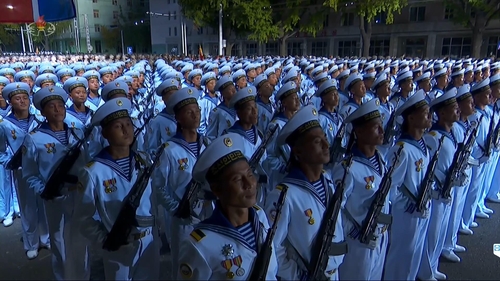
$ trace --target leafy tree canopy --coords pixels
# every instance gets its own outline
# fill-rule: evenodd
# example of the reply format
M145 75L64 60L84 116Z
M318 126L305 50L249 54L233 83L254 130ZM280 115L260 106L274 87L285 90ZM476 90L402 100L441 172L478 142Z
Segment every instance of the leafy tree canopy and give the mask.
M366 21L370 22L378 15L382 13L387 14L386 23L389 24L393 23L395 13L400 13L402 9L408 4L407 0L362 0L358 1L338 0L327 0L326 5L336 10L335 11L354 6L355 9L358 15L365 18Z
M460 24L464 26L472 28L476 26L476 19L480 19L482 25L487 26L492 18L500 18L500 5L498 0L445 0L445 5L452 10L453 15L452 20L456 23Z

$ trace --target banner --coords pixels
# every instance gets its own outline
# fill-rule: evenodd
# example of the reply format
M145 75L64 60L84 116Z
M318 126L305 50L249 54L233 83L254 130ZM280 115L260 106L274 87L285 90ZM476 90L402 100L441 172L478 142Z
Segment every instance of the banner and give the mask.
M41 16L43 16L46 22L53 22L71 19L76 17L76 9L73 0L0 0L0 23L33 23Z

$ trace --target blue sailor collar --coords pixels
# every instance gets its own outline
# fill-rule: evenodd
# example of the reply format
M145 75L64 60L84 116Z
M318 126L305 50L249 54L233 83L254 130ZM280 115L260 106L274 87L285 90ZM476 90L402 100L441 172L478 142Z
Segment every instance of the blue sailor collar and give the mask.
M109 146L108 146L104 148L95 156L94 160L103 164L113 169L113 171L117 173L120 176L130 182L132 177L132 174L136 165L136 161L135 159L136 153L131 149L130 148L129 161L129 171L128 176L123 170L111 156L108 151Z
M175 122L176 123L178 122L175 119L175 115L169 114L167 111L166 107L157 115L160 115Z
M50 127L47 121L46 121L42 123L41 123L39 128L38 131L45 133L51 136L56 139L58 139L55 133ZM69 136L71 132L71 128L65 123L62 125L64 126L64 130L66 133L66 140L68 140L68 145L70 145L69 140Z
M375 155L374 155L378 164L378 167L375 166L366 155L359 150L355 144L352 148L351 152L354 160L355 160L369 167L375 171L378 175L383 176L384 162L381 158L377 150L376 149Z
M67 108L67 111L70 111L76 113L80 113L82 112L77 112L74 106L74 104L73 104ZM85 106L84 105L85 109L85 114L89 114L91 110L89 107Z
M236 111L232 108L227 107L224 102L221 102L217 107L225 111L231 116L235 119L236 117Z
M441 134L445 136L450 139L453 143L455 147L457 146L457 142L455 137L453 134L453 130L450 129L450 132L447 132L443 127L436 123L434 123L430 129L429 131L437 131Z
M239 232L237 228L232 225L223 213L219 201L217 201L216 206L211 216L207 219L201 222L195 226L195 229L208 230L234 239L239 242L247 248L251 250L258 251L258 249L253 248L248 242L243 235ZM249 213L248 222L250 222L254 231L255 239L257 245L260 244L261 239L260 238L263 226L259 219L254 208L249 208Z
M415 140L413 137L408 134L401 134L401 135L398 141L400 140L410 144L416 147L417 148L426 155L428 155L428 151L427 146L424 139L420 139L424 142L424 146L425 150L424 151L419 143L419 140Z
M269 103L265 103L261 98L260 95L257 95L256 99L256 103L260 104L262 106L266 109L271 113L273 112L273 109L275 106L271 100L269 100Z
M209 94L207 90L205 90L204 93L203 98L204 98L210 101L215 105L217 106L219 98L214 94L215 96L214 97L210 96L210 92Z
M326 107L321 107L319 111L319 114L321 114L326 117L335 124L338 125L339 121L338 113L334 108L334 111L333 112L329 112L329 111L324 108Z
M174 142L182 147L195 158L199 158L198 157L201 153L201 149L203 141L203 137L199 134L197 134L197 153L191 149L189 144L185 139L179 130L177 133L169 140Z
M407 98L406 96L406 98L402 96L401 91L399 91L397 92L393 95L391 96L393 97L390 97L389 101L395 99L397 99L399 96L400 100L400 101L404 102L408 101L407 100L410 96L409 94Z
M13 112L10 113L10 114L5 117L5 118L16 126L20 128L22 128L21 121L15 116ZM27 120L28 118L28 131L31 126L32 122L36 121L35 119L35 115L31 114L29 114Z
M257 128L255 125L252 125L251 129L254 133L255 137L253 143L250 139L246 131L240 124L240 120L237 120L234 124L233 126L228 129L229 132L233 132L237 133L242 136L250 142L255 145L257 143L259 135Z
M331 184L333 184L331 180L325 178L323 174L321 174L320 179L322 181L325 192L325 197L327 202L324 202L316 189L299 168L294 167L288 173L283 180L283 183L290 183L301 187L305 189L311 193L322 205L326 208L327 204L329 201L331 192L329 186Z
M357 109L360 105L361 104L359 104L351 97L349 97L349 99L346 104L351 104L355 106L356 106Z
M281 120L285 122L288 122L288 118L283 114L285 113L281 111L277 113L276 113L273 119L277 119Z

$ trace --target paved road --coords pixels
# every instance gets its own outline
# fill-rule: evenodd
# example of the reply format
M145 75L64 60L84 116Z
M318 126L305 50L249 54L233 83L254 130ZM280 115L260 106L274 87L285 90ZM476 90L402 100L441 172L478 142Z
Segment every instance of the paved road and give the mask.
M488 204L495 212L489 220L478 219L479 228L474 229L474 235L470 236L459 236L459 243L468 249L466 253L460 254L462 262L457 264L441 262L440 269L443 273L447 274L449 280L499 280L498 270L500 269L500 258L493 255L493 243L500 243L500 204ZM26 259L20 240L21 234L21 225L18 218L12 227L6 228L0 226L0 280L48 280L52 279L50 259L50 252L42 249L37 259L30 261ZM92 249L91 253L92 255L92 280L104 280L103 270L98 249ZM166 281L168 274L165 268L169 268L169 255L162 255L161 262L161 278Z

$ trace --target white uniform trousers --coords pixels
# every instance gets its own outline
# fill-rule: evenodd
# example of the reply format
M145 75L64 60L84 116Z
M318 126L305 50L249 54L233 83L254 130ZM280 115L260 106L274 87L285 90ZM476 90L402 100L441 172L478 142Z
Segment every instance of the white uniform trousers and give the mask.
M41 247L50 245L49 233L45 209L43 200L31 189L23 178L21 170L16 170L12 172L15 185L17 192L21 214L21 220L23 232L23 242L25 251L37 250L42 243Z
M387 253L384 271L384 280L415 280L419 268L423 250L426 232L428 227L429 219L420 218L413 214L408 213L403 210L392 208L393 221L391 226L390 241L389 249Z
M354 240L349 237L345 237L348 244L348 252L344 257L344 259L338 270L340 280L382 280L382 276L386 254L389 236L387 231L378 237L378 244L376 248L372 250L360 243L359 240Z
M474 220L477 208L481 190L481 186L483 185L484 179L484 171L486 166L487 165L483 164L479 166L473 166L472 171L471 182L466 198L463 212L462 216L463 222L463 228L469 228L471 224Z
M484 211L482 210L486 207L485 204L485 200L489 192L492 185L498 186L498 184L493 184L493 179L497 165L499 157L499 153L497 152L493 152L489 162L486 165L484 173L484 178L482 186L481 185L478 201L478 210L475 212L480 211Z
M132 236L135 236L134 241L124 246L120 247L117 251L111 252L104 250L103 253L103 259L105 275L105 280L159 280L159 247L158 242L157 229L153 227L141 228L141 233Z
M11 179L11 173L2 166L0 164L0 221L7 219L13 219L15 214L19 212L19 207L17 197L15 193L15 189Z
M170 278L175 279L175 275L178 271L179 267L179 258L180 244L183 239L191 233L193 229L193 225L199 222L199 220L195 219L197 221L192 222L193 224L186 224L186 220L179 219L173 215L170 219L170 235L171 241L170 245L172 262L171 265L171 272L174 276Z
M449 221L442 252L445 253L451 253L454 249L457 244L458 236L458 231L462 224L462 215L468 190L470 185L470 181L464 186L454 187L453 196L453 203L451 207L450 216L450 221ZM470 169L468 174L470 179L471 170Z
M418 274L419 279L424 280L430 280L438 270L439 260L440 255L443 248L445 237L447 230L451 212L451 206L452 202L446 202L441 199L433 200L432 205L432 209L429 222L428 230L425 236L425 242L423 250L422 257Z
M500 161L498 161L496 166L490 189L487 195L487 198L495 200L499 200L500 198L500 184L497 183L500 183Z
M72 225L71 220L75 206L73 197L70 195L45 202L45 206L50 236L50 242L52 254L52 268L56 280L90 280L90 275L88 248L88 244L78 230L78 225Z

